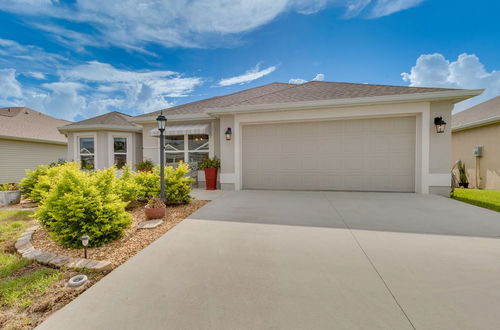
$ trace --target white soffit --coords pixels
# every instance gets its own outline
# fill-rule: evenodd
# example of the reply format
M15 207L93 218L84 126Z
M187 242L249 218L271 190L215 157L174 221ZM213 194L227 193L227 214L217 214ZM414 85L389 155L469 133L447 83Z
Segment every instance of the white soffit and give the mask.
M166 126L164 133L166 135L173 135L196 134L205 134L209 135L210 131L209 124L192 124L188 125ZM151 136L158 137L160 136L160 131L156 128L150 131Z

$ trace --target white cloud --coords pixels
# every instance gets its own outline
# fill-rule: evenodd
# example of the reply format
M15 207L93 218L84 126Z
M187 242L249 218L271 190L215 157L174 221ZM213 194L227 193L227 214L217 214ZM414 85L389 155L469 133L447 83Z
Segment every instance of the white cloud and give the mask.
M421 55L417 60L415 66L412 67L410 73L402 73L403 80L410 83L410 86L441 87L450 88L480 89L485 88L485 92L481 95L472 99L457 104L455 110L462 110L500 94L500 71L493 70L488 72L477 56L473 54L468 54L464 53L458 56L457 60L453 61L448 60L440 53Z
M40 0L2 0L2 10L28 16L27 22L51 34L61 43L81 51L84 46L107 46L111 44L139 51L146 51L143 47L149 43L154 43L169 47L202 47L231 35L247 32L270 22L281 14L292 11L304 14L312 14L330 6L345 8L345 17L352 17L360 15L364 12L369 17L385 16L417 5L423 0L247 0L232 1L224 0L199 0L195 1L185 0L77 0L70 5L62 1ZM80 24L90 24L92 32L83 33L88 30L77 28L71 30L58 26L64 20ZM46 17L58 19L48 23Z
M228 78L221 79L218 83L219 86L228 86L238 84L245 84L260 78L273 72L276 70L276 66L271 66L262 70L259 70L259 63L253 69L247 70L244 74Z
M311 80L316 81L324 81L325 75L323 73L319 73Z
M16 78L16 69L0 69L0 100L6 101L9 99L18 98L22 97L21 85Z
M308 81L300 78L291 78L288 83L291 84L302 84L307 82ZM326 76L322 73L318 73L311 81L324 81L325 77Z
M45 80L46 78L45 74L41 73L42 72L31 71L29 72L25 72L24 75L40 80Z
M376 18L390 15L394 13L414 7L419 5L425 0L377 0L377 1L371 13L371 17Z

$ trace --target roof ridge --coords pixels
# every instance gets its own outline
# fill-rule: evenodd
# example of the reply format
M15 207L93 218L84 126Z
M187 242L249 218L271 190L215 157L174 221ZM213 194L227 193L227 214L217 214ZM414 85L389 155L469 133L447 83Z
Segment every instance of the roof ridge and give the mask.
M409 88L431 89L436 89L457 90L463 90L458 88L437 87L409 86L402 85L382 84L362 83L335 81L317 81L311 80L313 81L308 81L302 84L299 84L299 86L311 83L324 83L345 84L353 85L366 86L373 86L388 87Z
M277 91L266 93L261 95L248 98L242 101L237 102L229 105L230 106L234 106L234 105L243 103L248 101L252 99L259 98L265 96L270 95L297 87L304 84L294 84L280 83L276 83L279 84L284 84L289 85L288 87ZM266 85L265 85L263 86L268 86ZM274 82L273 84L275 84ZM268 85L270 85L269 83Z

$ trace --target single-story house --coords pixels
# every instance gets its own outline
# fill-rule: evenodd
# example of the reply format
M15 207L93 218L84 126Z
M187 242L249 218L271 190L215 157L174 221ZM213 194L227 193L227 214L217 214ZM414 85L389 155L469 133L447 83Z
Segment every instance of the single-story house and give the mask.
M461 160L465 163L470 185L475 188L492 189L500 190L500 95L487 101L460 112L452 116L452 149L453 161Z
M11 183L18 182L25 176L25 169L34 169L37 165L44 164L49 164L57 161L61 158L66 158L67 152L67 141L65 136L58 131L57 127L69 124L69 121L58 119L25 107L8 107L6 108L0 108L0 183Z
M193 164L206 156L218 156L221 160L219 183L221 188L229 190L252 189L376 191L414 192L448 194L450 186L451 140L451 128L438 134L434 122L436 117L450 123L453 104L481 94L482 90L472 90L410 87L313 81L299 85L283 83L273 83L222 96L214 97L132 117L116 112L61 127L60 131L68 135L68 157L86 164L90 162L99 168L125 162L132 164L143 158L159 162L159 135L156 119L161 112L167 117L165 158L168 164L182 160ZM199 180L203 185L204 177L200 171Z

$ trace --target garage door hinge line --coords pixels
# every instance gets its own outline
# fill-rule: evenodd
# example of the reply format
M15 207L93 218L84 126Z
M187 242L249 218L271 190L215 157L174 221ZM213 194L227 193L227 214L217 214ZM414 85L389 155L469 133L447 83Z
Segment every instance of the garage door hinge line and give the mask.
M378 276L397 305L413 329L417 329L416 328L403 308L398 301L386 282L383 278L378 270L362 246L351 228L348 224L344 219L340 213L335 207L330 199L324 194L325 197L334 211L339 217L344 224L359 247Z

